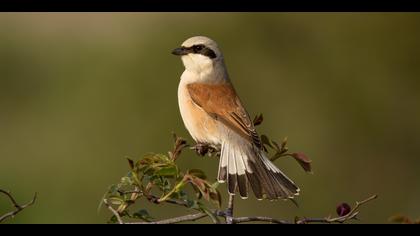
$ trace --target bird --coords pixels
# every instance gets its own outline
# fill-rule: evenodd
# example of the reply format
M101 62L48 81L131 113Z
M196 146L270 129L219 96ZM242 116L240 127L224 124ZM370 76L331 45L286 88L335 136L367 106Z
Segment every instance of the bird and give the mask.
M261 139L257 132L230 79L226 68L223 55L217 43L208 37L204 36L194 36L186 40L178 47L171 51L173 55L180 56L185 69L180 78L178 89L178 103L180 112L184 125L197 144L205 144L220 147L220 156L217 181L221 183L226 183L229 195L234 195L238 192L242 199L247 199L251 188L257 200L267 199L272 200L281 199L285 200L293 198L299 194L300 188L276 166L269 159L265 153Z

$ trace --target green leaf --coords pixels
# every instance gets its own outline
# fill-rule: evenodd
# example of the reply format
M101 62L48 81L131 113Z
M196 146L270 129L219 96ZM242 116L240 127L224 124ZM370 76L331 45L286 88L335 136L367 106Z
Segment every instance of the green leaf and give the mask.
M171 189L170 183L164 177L156 176L151 176L149 184L150 182L151 186L158 187L160 191L165 192L169 190L167 189Z
M141 168L143 167L147 167L152 165L167 164L172 163L168 156L162 154L148 153L141 159L140 159L138 164Z
M155 176L152 178L151 178L153 185L159 187L162 191L165 186L165 182L163 177Z
M286 146L288 141L288 137L286 136L283 140L281 144L281 150L286 150L287 152L287 147Z
M170 166L161 168L154 173L154 175L165 177L171 177L175 178L178 174L178 168L174 165L172 166Z
M281 147L276 141L272 141L272 142L274 146L273 148L278 152L281 153L282 152L282 148Z
M113 215L108 222L109 223L117 223L117 221L118 221L116 216L114 215Z
M138 177L138 175L136 171L129 171L131 172L127 173L127 177L131 179L132 183L132 185L135 185L139 187L141 186L141 182Z
M146 155L139 161L139 171L143 173L138 173L143 175L142 177L143 181L145 177L150 176L152 180L153 178L158 177L177 178L179 173L179 171L177 165L171 160L170 160L168 156L161 154L156 154L150 153Z
M204 172L205 171L203 171L199 169L190 169L192 170L188 170L187 173L188 174L196 177L201 179L205 179L207 178Z
M166 155L158 153L159 154L155 154L155 156L158 160L162 162L167 162L165 163L169 162L172 162L172 160Z
M117 197L112 197L108 199L107 199L111 204L116 205L120 205L124 203L125 202L124 199Z
M133 218L144 220L144 221L149 222L153 221L153 217L151 217L148 211L144 209L142 209L138 211L133 214Z
M272 161L274 161L281 157L285 156L284 155L278 152L277 152L269 159Z
M263 145L266 145L270 147L270 148L274 148L273 147L269 139L266 135L261 135L261 140Z
M217 181L215 182L211 185L212 188L217 189L220 184L221 183Z
M124 186L128 186L133 184L133 182L131 178L126 176L124 177L122 177L120 183Z
M272 142L274 146L274 148L278 153L283 154L287 152L288 150L287 146L286 148L287 142L287 138L286 136L280 145L275 141L272 141Z
M192 200L188 199L187 202L187 207L193 209L198 209L199 207L198 202L196 200Z
M147 166L144 166L146 167L142 168L143 175L148 176L154 176L155 168L154 170L153 166L149 166L151 165Z
M185 191L180 190L178 193L180 198L183 199L189 196L187 194Z
M118 191L119 190L118 186L114 184L115 185L112 185L110 186L107 194L111 195L116 196L120 195Z
M153 177L149 175L143 175L142 177L142 181L144 181L146 183L152 182L154 177Z

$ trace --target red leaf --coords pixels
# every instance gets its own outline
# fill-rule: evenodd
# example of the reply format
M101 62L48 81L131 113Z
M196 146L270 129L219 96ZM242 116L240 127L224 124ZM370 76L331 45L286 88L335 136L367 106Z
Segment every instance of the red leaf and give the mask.
M312 172L311 163L312 161L303 153L297 152L299 153L292 153L288 155L292 156L297 161L306 172Z
M135 165L133 160L129 158L127 158L130 168L132 171L134 169Z
M253 121L254 126L256 126L260 125L263 121L263 116L264 115L260 114L256 116L255 117Z

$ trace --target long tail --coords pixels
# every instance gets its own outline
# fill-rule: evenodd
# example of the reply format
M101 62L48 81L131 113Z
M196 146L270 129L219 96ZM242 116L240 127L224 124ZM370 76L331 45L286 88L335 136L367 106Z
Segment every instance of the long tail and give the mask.
M231 194L235 194L237 187L242 198L248 198L248 187L250 185L257 199L261 199L265 198L270 199L283 199L292 198L299 194L300 189L268 159L264 152L248 142L241 138L232 137L224 142L222 146L219 166L218 181L221 182L227 182L228 188L228 192Z

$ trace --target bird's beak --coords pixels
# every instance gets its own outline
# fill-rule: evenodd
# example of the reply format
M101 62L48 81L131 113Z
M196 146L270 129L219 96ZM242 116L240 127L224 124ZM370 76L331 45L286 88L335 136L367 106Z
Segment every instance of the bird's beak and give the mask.
M175 55L179 56L186 55L191 52L186 48L184 47L179 47L181 48L177 48L172 51L172 54Z

